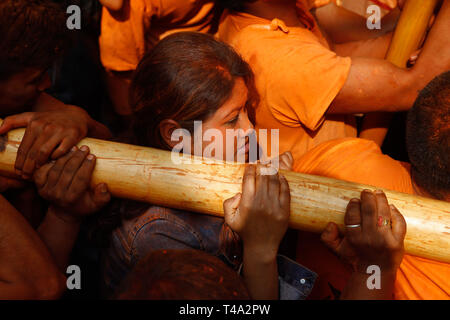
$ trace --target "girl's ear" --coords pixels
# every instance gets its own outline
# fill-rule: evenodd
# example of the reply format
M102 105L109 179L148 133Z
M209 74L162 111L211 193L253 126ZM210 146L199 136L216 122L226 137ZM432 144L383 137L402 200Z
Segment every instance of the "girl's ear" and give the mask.
M159 125L160 134L165 143L171 148L175 146L180 143L182 138L179 140L172 141L172 134L176 129L180 129L182 127L174 120L170 119L166 119L166 120L161 121Z

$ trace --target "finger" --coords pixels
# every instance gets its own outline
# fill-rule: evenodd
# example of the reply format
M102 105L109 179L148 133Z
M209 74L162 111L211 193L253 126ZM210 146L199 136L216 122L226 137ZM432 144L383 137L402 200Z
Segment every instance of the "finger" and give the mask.
M86 146L82 146L79 150L75 151L65 165L63 171L60 176L59 180L57 184L58 188L68 191L69 188L79 169L82 165L89 152L89 150Z
M248 165L247 165L244 172L242 190L242 197L243 201L246 201L246 199L252 199L255 193L255 189L256 167L255 165L250 164Z
M39 136L43 129L42 126L35 122L31 122L31 123L27 128L23 137L22 141L19 146L17 153L17 157L15 163L16 174L22 175L22 170L26 160L29 152L35 141ZM28 178L27 176L23 178Z
M268 193L267 195L273 199L277 199L279 202L280 186L280 182L279 175L277 172L276 174L268 176Z
M321 239L324 244L335 253L340 254L339 249L342 239L339 235L338 226L334 223L330 222L326 227L322 233L321 235Z
M234 196L224 201L223 205L224 209L224 218L226 223L231 226L235 214L240 204L241 196L240 192Z
M111 200L111 196L105 183L99 183L94 189L92 193L90 193L92 206L91 210L95 212L99 210L103 207Z
M89 129L89 137L100 139L108 140L109 139L113 136L112 135L109 129L104 125L96 121L93 121L93 122Z
M282 168L286 170L291 170L293 165L294 160L292 155L291 152L287 151L281 155L283 164L287 168Z
M46 164L34 172L33 178L34 182L38 189L40 189L44 187L46 183L48 178L48 174L54 165L54 163L49 163L47 164Z
M377 205L376 198L373 192L369 190L363 190L361 194L361 219L362 229L364 233L371 233L377 231Z
M394 205L390 205L391 210L392 232L393 235L397 241L403 241L405 237L407 230L407 224L403 216L399 211Z
M264 197L268 196L269 182L269 178L270 176L263 174L265 169L264 170L265 166L264 165L258 164L256 170L255 189L255 193L260 196Z
M46 135L42 135L42 141L36 141L35 145L37 146L36 155L33 155L35 160L36 166L38 167L44 164L49 160L50 156L59 144L63 138L62 131L56 131L50 132ZM63 153L66 154L70 149Z
M66 136L61 142L56 150L55 149L51 155L51 156L54 160L65 154L74 146L81 140L80 137L74 134L70 136Z
M354 198L350 200L347 206L346 211L344 218L344 222L346 226L346 234L350 241L357 239L361 235L362 231L361 224L362 220L361 215L361 203L359 199ZM350 227L355 226L357 227Z
M7 117L3 120L2 124L0 127L0 135L4 134L9 131L16 128L26 127L31 120L34 114L33 112L28 112L20 114L14 115Z
M286 178L282 175L279 176L280 182L280 205L282 209L290 211L290 190L288 182Z
M65 155L57 160L55 162L48 173L48 177L47 181L45 185L46 188L52 188L57 185L58 182L66 164L71 158L75 152L77 152L78 148L74 147L73 147L70 152Z
M382 228L378 230L385 230L386 228L390 229L391 213L391 211L386 196L383 191L379 190L377 190L376 192L375 190L375 195L377 211L377 226ZM389 225L380 225L384 223L385 222L383 221L389 221Z
M96 158L93 154L88 154L84 159L79 167L75 172L69 187L68 188L68 192L73 198L77 199L83 195L89 188L93 172L95 167L96 162ZM69 166L70 162L65 166Z
M62 138L59 133L61 132L55 132L54 128L47 125L40 134L35 140L28 153L22 169L22 175L28 176L32 176L35 169L39 166L45 163L48 159L48 157L54 148ZM56 136L56 141L52 140ZM43 159L39 162L38 161L39 159Z
M93 193L92 200L95 206L95 210L99 210L100 209L108 203L111 199L111 195L108 190L108 186L104 183L99 183L101 184L96 185Z

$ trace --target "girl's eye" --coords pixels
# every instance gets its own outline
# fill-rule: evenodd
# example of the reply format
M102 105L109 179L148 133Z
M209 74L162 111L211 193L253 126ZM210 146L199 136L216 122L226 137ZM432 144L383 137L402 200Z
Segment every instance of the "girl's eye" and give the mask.
M239 115L236 116L236 117L227 122L227 124L233 125L236 124L237 121L239 117Z

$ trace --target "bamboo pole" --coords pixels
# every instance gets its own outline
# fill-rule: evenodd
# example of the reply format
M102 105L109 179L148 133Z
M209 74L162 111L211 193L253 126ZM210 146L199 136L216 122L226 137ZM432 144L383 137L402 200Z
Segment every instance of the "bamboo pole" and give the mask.
M413 52L418 49L426 33L429 22L434 10L440 0L407 0L403 8L400 18L398 22L389 48L385 58L388 61L401 68L406 68L408 60ZM364 129L362 137L375 141L378 145L382 145L388 130L393 114L386 112L376 112L378 113L367 114L364 121L368 129Z
M413 52L418 49L422 40L425 35L429 22L434 10L440 0L407 0L404 6L390 45L386 58L389 61L398 67L405 68L408 60Z
M148 202L158 205L218 216L223 216L223 201L241 191L241 187L244 165L239 163L229 163L192 157L183 159L181 164L175 164L171 159L172 152L87 138L78 145L87 145L98 158L92 181L93 185L104 181L114 196ZM321 232L328 222L336 222L343 231L343 219L346 207L351 198L359 198L362 190L375 188L373 187L321 177L287 171L283 171L291 189L291 208L290 227L297 229L315 232ZM441 261L450 262L450 204L446 202L385 190L390 203L394 204L406 218L408 229L405 241L405 251L410 254ZM24 133L24 128L11 131L0 140L0 173L14 175L14 164L18 148ZM198 163L186 164L194 158Z

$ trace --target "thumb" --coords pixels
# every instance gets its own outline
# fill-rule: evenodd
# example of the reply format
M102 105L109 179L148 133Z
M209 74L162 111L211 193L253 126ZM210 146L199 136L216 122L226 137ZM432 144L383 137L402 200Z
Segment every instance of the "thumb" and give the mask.
M103 207L111 200L111 196L105 183L101 183L97 185L96 185L93 191L92 197L93 209L96 211L100 210Z
M89 125L88 135L93 138L102 139L109 139L113 136L112 135L109 129L104 125L94 120L92 120L92 122L90 126Z
M337 225L334 223L330 222L322 233L321 235L321 239L324 244L335 253L339 254L339 250L341 242L342 242L342 238L339 237L339 233Z
M13 129L23 127L27 127L28 123L31 121L34 114L33 112L28 112L19 114L11 116L10 116L4 119L0 127L0 135L4 134L9 131Z
M224 209L224 217L227 224L236 212L239 206L241 198L241 193L239 193L234 196L224 201L223 205Z

